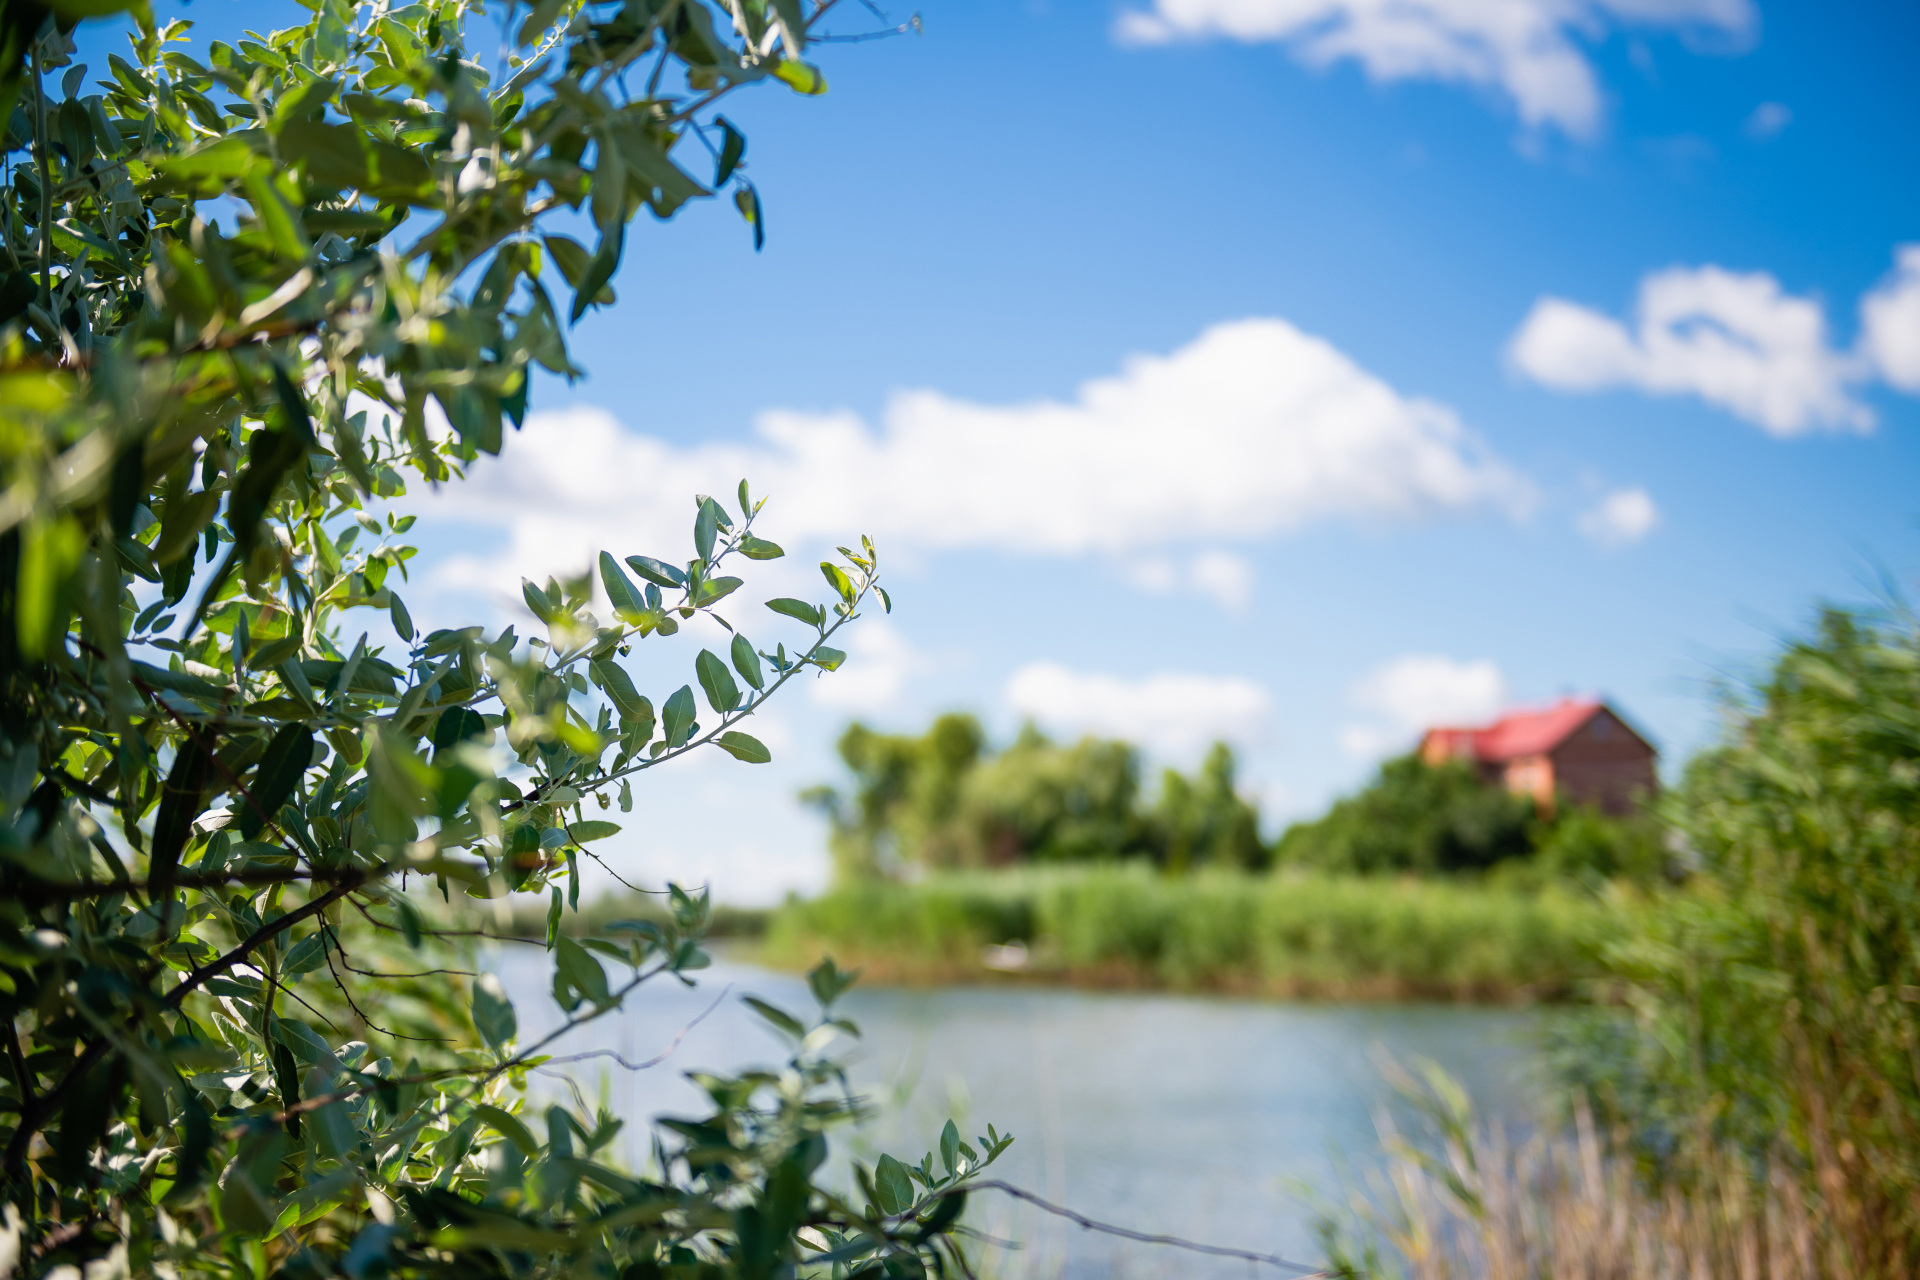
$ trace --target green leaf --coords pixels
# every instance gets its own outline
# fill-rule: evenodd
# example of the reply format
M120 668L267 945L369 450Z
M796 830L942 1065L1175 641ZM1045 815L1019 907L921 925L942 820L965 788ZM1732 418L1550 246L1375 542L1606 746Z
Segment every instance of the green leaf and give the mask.
M709 703L717 713L725 715L739 706L742 696L725 663L709 651L703 649L696 659L696 672Z
M686 580L685 574L673 566L650 557L637 555L626 557L626 562L642 579L668 589L684 587Z
M950 1176L957 1172L960 1158L959 1149L961 1140L956 1126L950 1118L946 1123L940 1136L940 1149L943 1165Z
M645 610L645 604L639 594L613 557L603 550L599 556L599 567L603 586L615 611L630 622Z
M403 641L411 642L414 635L414 628L411 618L400 597L396 594L390 594L389 610L390 618L396 632Z
M477 1102L473 1107L473 1114L489 1127L513 1143L523 1155L532 1158L539 1155L540 1147L533 1134L519 1118L497 1107Z
M876 1163L874 1181L878 1206L884 1215L893 1216L905 1213L913 1204L915 1199L912 1179L904 1165L891 1155L883 1154Z
M725 184L732 175L744 157L747 141L744 135L724 116L716 116L715 123L723 130L723 142L717 162L713 186L717 188Z
M795 1039L803 1039L806 1034L806 1028L800 1021L784 1011L751 995L741 997L743 1002L753 1009L766 1021Z
M740 541L739 550L750 559L758 561L772 560L784 556L784 550L777 544L748 534Z
M479 713L463 707L453 707L444 710L436 720L431 741L436 750L444 751L467 739L484 739L488 731L484 720Z
M665 744L668 749L674 749L684 744L691 733L696 713L691 686L684 685L669 697L664 707L664 724Z
M523 578L523 598L529 609L542 622L551 624L558 620L562 615L560 610L543 589L530 580Z
M566 832L575 843L583 844L596 840L608 838L618 833L621 829L619 824L602 820L582 820L567 824Z
M313 734L307 726L297 722L284 725L276 732L263 755L246 797L241 799L239 829L243 839L252 840L275 817L291 795L313 759Z
M764 677L760 660L752 645L743 634L736 633L731 644L731 657L734 667L753 689L764 690Z
M556 940L554 951L558 975L575 991L602 1008L612 1002L604 970L597 959L572 939L564 936Z
M774 76L801 94L811 96L827 93L827 83L823 73L809 63L793 60L782 60L773 69Z
M488 1045L497 1051L501 1050L512 1041L517 1033L517 1019L514 1008L498 978L490 973L483 973L474 981L471 1012L476 1029Z
M839 567L829 562L821 562L820 567L823 575L829 584L841 597L844 602L851 606L855 599L855 590L850 579Z
M568 285L577 289L592 263L593 255L577 241L563 235L548 235L542 238L545 245ZM611 305L617 300L612 286L604 284L588 302L592 305Z
M695 607L705 607L715 603L736 591L744 583L741 578L724 576L703 580L692 601Z
M569 323L577 322L589 306L596 305L603 292L611 294L607 286L617 269L623 252L625 224L623 220L615 224L611 231L603 234L599 247L582 272L576 285L574 300L570 309Z
M650 726L654 718L653 708L649 700L640 695L627 673L610 659L596 659L589 662L589 673L595 684L605 691L623 721L631 724L644 723Z
M770 751L760 741L740 731L728 730L714 739L714 743L738 760L748 763L768 763L771 759Z
M777 598L766 602L766 607L777 613L816 627L822 624L823 616L819 607L794 598Z
M718 505L710 497L704 497L700 500L694 527L694 538L696 553L702 561L711 561L718 529L724 517Z

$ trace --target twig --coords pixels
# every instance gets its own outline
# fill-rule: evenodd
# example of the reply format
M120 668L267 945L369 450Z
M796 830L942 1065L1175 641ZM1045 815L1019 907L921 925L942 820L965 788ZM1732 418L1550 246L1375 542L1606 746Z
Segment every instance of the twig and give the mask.
M728 985L707 1008L681 1028L667 1048L654 1057L633 1063L614 1050L599 1049L548 1059L535 1069L544 1070L553 1066L595 1058L612 1058L627 1070L634 1071L649 1069L662 1063L678 1049L688 1033L718 1008L732 990L732 983Z
M1234 1258L1297 1273L1297 1280L1332 1280L1333 1273L1273 1255L1202 1243L1164 1234L1149 1234L1098 1221L1045 1200L1031 1192L1000 1180L991 1179L968 1182L937 1192L929 1200L980 1190L996 1190L1074 1223L1084 1229L1136 1242L1171 1247L1205 1255Z
M323 923L322 953L334 983L342 995L350 1010L369 1028L396 1039L422 1043L444 1044L450 1042L449 1038L431 1037L416 1037L394 1031L374 1023L354 1001L333 963L332 952L338 950L344 963L345 952L331 926ZM330 949L327 944L329 940L333 944Z

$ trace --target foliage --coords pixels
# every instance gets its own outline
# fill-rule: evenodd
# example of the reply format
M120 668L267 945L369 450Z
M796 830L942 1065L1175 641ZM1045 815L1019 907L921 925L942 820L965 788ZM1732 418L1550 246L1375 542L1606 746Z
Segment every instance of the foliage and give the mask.
M1029 723L1004 750L993 752L974 717L947 713L921 735L886 735L857 722L843 733L838 752L855 780L849 796L822 786L805 795L832 818L832 846L842 881L921 870L1143 858L1177 871L1194 866L1261 866L1265 861L1256 808L1235 791L1235 760L1229 747L1216 743L1193 778L1165 769L1153 803L1141 800L1139 752L1128 743L1089 737L1069 745L1057 744Z
M817 1185L827 1130L858 1110L826 1048L845 974L826 964L811 973L818 1020L761 1010L794 1043L784 1069L698 1078L712 1108L660 1131L644 1175L610 1166L611 1116L522 1110L520 1091L552 1039L516 1044L517 1016L498 981L459 961L450 899L541 895L563 1031L609 1012L646 981L698 970L705 904L674 890L669 916L582 940L558 930L615 795L628 813L633 776L708 744L750 763L768 755L742 725L783 684L843 661L827 641L881 591L870 543L822 566L830 601L769 600L794 637L762 650L719 614L744 598L732 565L782 554L755 526L764 499L695 500L690 560L599 556L605 621L589 610L593 577L524 586L544 635L416 629L398 590L407 577L405 475L453 482L525 412L533 368L574 375L560 319L609 302L629 221L729 189L759 235L759 200L740 169L745 139L713 109L734 88L768 79L814 94L824 81L801 57L829 4L542 0L487 23L478 0L399 4L311 0L302 26L188 54L182 21L160 28L138 8L130 60L114 56L96 94L68 59L74 17L114 3L9 4L0 31L8 96L0 326L0 1001L7 1019L0 1103L0 1254L26 1274L767 1277L796 1270L910 1278L950 1257L961 1182L1005 1145L942 1141L944 1173L882 1161L854 1202ZM701 618L733 634L658 705L638 689L620 658ZM688 171L690 143L711 145L711 176ZM366 609L401 647L372 646Z
M1159 858L1170 870L1181 871L1193 866L1256 868L1266 865L1269 852L1259 837L1259 810L1236 791L1236 762L1232 750L1224 743L1216 742L1205 757L1196 776L1190 779L1172 768L1163 770L1158 795L1148 819L1162 850Z
M1268 994L1498 999L1565 997L1602 972L1601 952L1651 906L1636 895L1547 889L1531 892L1501 884L1287 874L1257 875L1219 869L1173 879L1141 866L1101 865L935 874L907 885L869 880L847 883L814 900L790 902L773 915L762 954L776 963L802 967L826 950L885 978L914 981L979 980L988 976L983 949L1017 942L1025 949L1023 972L1031 977L1082 983L1196 988ZM1004 968L1005 952L989 956Z
M1764 683L1732 708L1724 741L1692 762L1672 808L1702 867L1703 891L1642 922L1613 951L1611 963L1628 981L1631 1018L1591 1022L1563 1053L1575 1083L1629 1131L1650 1172L1682 1182L1697 1177L1702 1155L1730 1143L1756 1157L1782 1154L1803 1172L1831 1227L1837 1270L1850 1275L1910 1275L1920 1263L1920 1080L1913 1055L1920 1039L1920 631L1910 618L1882 621L1833 610L1812 636L1787 646Z
M1364 874L1408 872L1427 874L1485 869L1499 862L1526 857L1534 848L1530 829L1535 817L1532 800L1482 781L1469 764L1455 761L1431 766L1412 754L1385 761L1367 788L1336 802L1327 814L1314 822L1296 824L1284 832L1276 848L1277 863Z
M1289 826L1274 847L1277 864L1359 874L1413 873L1426 875L1499 870L1511 880L1540 882L1558 879L1596 884L1617 879L1651 886L1666 876L1669 862L1663 825L1655 814L1642 812L1618 818L1563 799L1550 815L1538 812L1532 800L1482 778L1464 761L1429 765L1415 753L1385 761L1365 788L1336 802L1322 818Z

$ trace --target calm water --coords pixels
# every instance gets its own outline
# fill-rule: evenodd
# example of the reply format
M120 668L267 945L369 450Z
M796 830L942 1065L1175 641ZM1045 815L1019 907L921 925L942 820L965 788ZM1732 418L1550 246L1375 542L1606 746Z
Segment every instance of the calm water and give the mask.
M1470 1088L1485 1112L1521 1121L1529 1108L1526 1013L1432 1005L1289 1004L1189 996L1002 987L921 989L855 987L841 1006L865 1031L853 1058L855 1083L884 1108L879 1118L841 1142L868 1160L882 1149L915 1163L951 1114L969 1140L990 1121L1018 1139L995 1167L996 1174L1090 1217L1313 1262L1312 1201L1332 1203L1379 1161L1375 1117L1398 1100L1380 1071L1380 1058L1437 1060ZM627 1010L579 1030L555 1052L609 1047L636 1061L662 1052L702 1010L712 1009L661 1066L637 1073L594 1060L565 1068L589 1101L604 1098L630 1122L628 1158L638 1165L645 1153L645 1117L699 1112L702 1098L680 1073L780 1061L781 1043L737 998L750 993L802 1015L812 1007L801 979L722 960L691 990L665 980L645 989ZM1096 1236L996 1196L968 1214L978 1228L1022 1242L1018 1252L986 1248L991 1273L1034 1280L1245 1275L1249 1267ZM534 953L502 957L500 972L520 1011L523 1039L554 1024L548 960Z

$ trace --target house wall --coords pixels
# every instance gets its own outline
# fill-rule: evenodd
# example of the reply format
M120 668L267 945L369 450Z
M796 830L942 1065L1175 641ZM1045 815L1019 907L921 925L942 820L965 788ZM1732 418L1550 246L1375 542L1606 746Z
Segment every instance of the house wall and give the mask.
M1655 751L1613 714L1604 708L1550 753L1555 786L1574 802L1595 805L1607 813L1618 815L1629 813L1658 790Z

